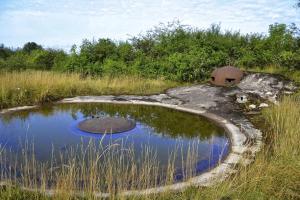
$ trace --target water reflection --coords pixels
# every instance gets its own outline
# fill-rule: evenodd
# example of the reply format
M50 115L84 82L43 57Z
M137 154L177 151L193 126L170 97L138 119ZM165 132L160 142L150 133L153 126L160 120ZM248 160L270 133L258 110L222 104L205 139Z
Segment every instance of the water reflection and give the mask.
M85 104L63 104L54 106L50 105L44 106L40 109L27 110L2 116L2 121L8 123L14 119L19 119L25 122L30 116L38 114L46 117L54 115L57 112L69 112L72 119L77 120L83 118L90 118L93 116L99 116L103 115L108 116L119 116L133 119L153 128L155 132L174 138L181 137L191 138L198 137L204 140L209 138L213 135L221 136L225 133L222 129L203 117L193 114L178 111L166 108L154 106L132 105L106 104L89 103ZM79 112L83 115L78 115Z
M34 153L37 160L43 162L49 162L50 157L54 155L54 159L59 160L61 153L73 151L80 145L87 147L92 138L96 144L100 142L104 146L108 146L113 143L121 146L120 150L131 149L134 153L134 158L137 163L141 162L145 149L151 149L154 153L160 169L159 173L163 174L169 163L172 152L178 152L174 159L175 172L177 181L183 179L186 170L183 164L188 160L192 160L193 173L196 174L206 171L215 166L228 154L229 148L229 141L223 129L203 117L192 114L161 107L137 105L128 105L89 103L87 104L70 104L48 105L39 108L11 113L0 116L0 145L16 153L21 152L24 146L24 141L34 141L35 151ZM76 128L79 121L99 115L112 117L117 116L129 118L136 121L136 127L132 130L118 134L106 135L85 133ZM95 151L101 153L101 149Z

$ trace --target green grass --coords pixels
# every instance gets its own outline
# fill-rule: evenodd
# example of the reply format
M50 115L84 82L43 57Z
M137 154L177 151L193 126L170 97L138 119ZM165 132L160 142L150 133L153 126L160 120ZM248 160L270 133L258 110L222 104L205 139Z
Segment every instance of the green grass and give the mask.
M0 109L15 106L37 104L59 100L65 97L70 97L82 95L120 95L124 94L147 95L161 93L166 89L180 85L179 83L160 79L156 80L152 79L147 79L135 76L111 77L93 78L89 77L85 78L81 78L79 74L70 73L72 74L40 71L27 71L23 72L0 72Z

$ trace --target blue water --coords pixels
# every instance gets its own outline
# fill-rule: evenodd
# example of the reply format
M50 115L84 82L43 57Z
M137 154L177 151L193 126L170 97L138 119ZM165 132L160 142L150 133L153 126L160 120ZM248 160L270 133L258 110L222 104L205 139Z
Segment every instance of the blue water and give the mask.
M87 145L92 140L96 143L102 141L103 146L113 143L123 144L124 148L134 147L136 159L138 160L145 146L149 147L156 152L159 163L162 168L166 167L172 151L177 150L179 152L175 161L176 171L176 179L180 181L183 177L182 157L186 157L189 147L196 146L197 155L196 153L195 173L200 174L214 167L223 159L227 156L230 148L229 140L224 130L211 122L201 117L194 115L165 108L146 106L99 104L70 104L66 105L61 105L47 106L37 109L17 112L0 116L0 146L17 154L24 148L25 142L34 143L34 153L37 160L41 162L48 162L54 148L58 154L53 155L59 157L59 152L63 152L80 144ZM129 118L136 121L136 127L129 131L116 134L93 134L81 131L77 127L79 122L99 113L104 116L120 116Z

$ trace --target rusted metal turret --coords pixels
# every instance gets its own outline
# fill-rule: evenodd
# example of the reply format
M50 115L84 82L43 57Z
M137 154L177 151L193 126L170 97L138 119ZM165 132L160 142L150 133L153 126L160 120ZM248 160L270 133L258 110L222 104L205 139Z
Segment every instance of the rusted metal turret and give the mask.
M243 76L243 72L239 69L235 67L231 66L223 66L225 67L218 68L213 71L211 77L211 83L215 85L222 86L231 86L239 83Z

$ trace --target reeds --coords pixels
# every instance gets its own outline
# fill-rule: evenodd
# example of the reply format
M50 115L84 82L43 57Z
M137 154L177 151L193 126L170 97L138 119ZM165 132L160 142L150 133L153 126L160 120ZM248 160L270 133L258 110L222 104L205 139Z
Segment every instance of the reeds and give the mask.
M179 85L177 83L160 79L155 80L135 76L107 77L100 77L96 78L88 77L82 78L80 74L70 73L64 73L41 71L25 71L21 72L0 72L0 109L14 106L23 105L38 104L46 102L58 100L65 97L92 95L117 95L126 94L147 95L156 93L160 93L167 89Z
M86 146L83 142L74 147L71 147L62 152L54 149L46 162L38 161L35 156L34 142L27 139L24 143L23 147L19 153L15 151L2 148L0 155L0 180L18 187L30 189L44 195L46 190L54 190L54 198L63 199L69 199L80 196L95 198L95 193L109 193L111 198L118 198L121 191L145 189L158 186L171 184L176 181L175 176L179 169L175 165L175 159L182 159L182 166L183 180L187 180L191 177L196 175L196 167L198 156L198 142L191 142L188 148L184 150L179 140L174 149L170 149L167 166L162 166L158 159L156 150L148 145L141 146L141 152L137 158L137 153L132 144L127 145L125 140L113 141L107 145L103 145L101 140L97 142L92 138Z

